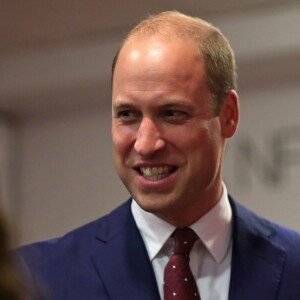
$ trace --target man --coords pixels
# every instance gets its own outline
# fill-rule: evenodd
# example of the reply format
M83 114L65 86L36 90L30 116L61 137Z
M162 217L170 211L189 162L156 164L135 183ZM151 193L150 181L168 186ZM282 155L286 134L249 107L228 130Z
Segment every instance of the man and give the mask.
M99 299L171 299L233 300L267 299L287 300L300 299L300 235L261 218L244 208L230 197L222 180L222 165L226 140L234 135L239 121L239 113L234 56L227 40L215 27L197 18L192 18L176 12L166 12L151 17L137 25L129 34L123 43L113 63L112 86L112 127L113 157L118 174L132 196L130 200L106 216L72 232L61 238L24 247L19 252L28 274L43 281L48 287L54 299ZM196 240L189 255L190 261L188 268L195 285L194 298L178 296L175 281L171 281L166 267L173 256L175 233L187 227L191 228Z

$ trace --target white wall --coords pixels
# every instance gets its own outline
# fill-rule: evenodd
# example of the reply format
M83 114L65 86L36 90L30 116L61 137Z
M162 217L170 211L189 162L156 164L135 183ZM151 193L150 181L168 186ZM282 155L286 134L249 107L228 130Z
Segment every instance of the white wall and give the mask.
M21 243L47 238L62 234L71 229L101 216L129 197L114 172L111 156L110 121L110 110L103 112L96 111L68 114L45 119L39 118L26 121L23 125L21 131L22 156L21 191L22 214L21 223Z
M270 90L258 91L243 95L241 101L241 121L238 133L228 145L226 161L225 178L230 190L233 195L255 211L275 221L300 231L300 182L299 178L300 170L300 121L299 117L300 107L299 97L300 89L299 85L282 85Z

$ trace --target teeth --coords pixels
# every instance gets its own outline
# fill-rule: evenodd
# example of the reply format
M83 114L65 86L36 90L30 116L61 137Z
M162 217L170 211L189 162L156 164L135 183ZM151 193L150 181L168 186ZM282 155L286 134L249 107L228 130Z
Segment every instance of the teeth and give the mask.
M140 170L143 176L147 179L153 181L159 180L167 176L172 172L173 168L171 167L163 166L165 167L141 167Z

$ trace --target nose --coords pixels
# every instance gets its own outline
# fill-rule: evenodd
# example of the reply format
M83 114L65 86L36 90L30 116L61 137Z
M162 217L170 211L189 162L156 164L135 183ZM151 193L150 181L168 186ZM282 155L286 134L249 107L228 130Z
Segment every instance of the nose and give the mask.
M160 129L158 127L156 123L152 120L148 118L143 118L138 129L136 140L134 146L135 151L140 155L143 156L150 156L161 149L165 146L165 142L161 135Z

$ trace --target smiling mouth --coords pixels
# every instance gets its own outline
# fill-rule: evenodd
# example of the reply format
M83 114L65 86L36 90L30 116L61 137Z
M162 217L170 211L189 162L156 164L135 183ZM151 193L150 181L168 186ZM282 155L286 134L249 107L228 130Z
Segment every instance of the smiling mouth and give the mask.
M162 179L168 176L173 173L176 169L176 167L164 166L160 166L158 167L142 167L138 168L138 172L146 179L150 181L157 181Z

